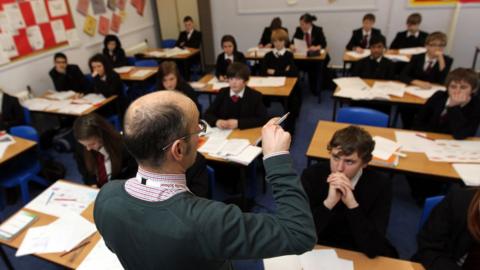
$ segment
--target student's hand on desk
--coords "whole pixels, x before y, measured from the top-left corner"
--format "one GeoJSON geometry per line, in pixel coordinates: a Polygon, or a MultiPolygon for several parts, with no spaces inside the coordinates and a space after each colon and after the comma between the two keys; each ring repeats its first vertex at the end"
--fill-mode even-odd
{"type": "Polygon", "coordinates": [[[227,121],[225,120],[220,119],[218,120],[217,120],[215,124],[216,126],[217,127],[221,129],[228,129],[227,125],[227,121]]]}
{"type": "Polygon", "coordinates": [[[321,46],[320,45],[318,46],[310,46],[308,49],[308,51],[320,51],[321,50],[321,46]]]}
{"type": "Polygon", "coordinates": [[[471,99],[471,95],[462,91],[461,92],[449,94],[449,100],[447,106],[448,107],[462,106],[463,105],[468,103],[471,99]]]}
{"type": "Polygon", "coordinates": [[[227,79],[226,76],[220,75],[218,78],[218,79],[220,82],[224,82],[228,80],[227,79]]]}
{"type": "Polygon", "coordinates": [[[238,128],[238,120],[236,119],[227,119],[229,120],[224,120],[226,121],[226,125],[228,129],[233,129],[238,128]]]}
{"type": "Polygon", "coordinates": [[[358,53],[363,53],[364,49],[361,47],[355,47],[354,50],[358,53]]]}
{"type": "Polygon", "coordinates": [[[264,156],[274,153],[284,151],[289,151],[291,139],[291,137],[289,133],[283,130],[281,126],[274,123],[280,118],[276,117],[271,119],[268,123],[263,126],[262,131],[262,147],[264,156]]]}
{"type": "Polygon", "coordinates": [[[275,70],[273,69],[267,69],[267,74],[272,75],[276,74],[275,73],[275,70]]]}
{"type": "Polygon", "coordinates": [[[421,89],[425,89],[427,90],[432,88],[432,84],[430,82],[419,80],[414,80],[410,83],[413,85],[420,87],[421,89]]]}

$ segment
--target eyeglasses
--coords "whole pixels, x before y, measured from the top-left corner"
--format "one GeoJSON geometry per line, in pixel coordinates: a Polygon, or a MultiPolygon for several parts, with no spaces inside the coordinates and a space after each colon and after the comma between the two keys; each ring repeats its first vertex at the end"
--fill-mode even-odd
{"type": "Polygon", "coordinates": [[[174,140],[170,143],[166,145],[162,148],[162,151],[164,151],[166,150],[176,142],[174,141],[180,140],[184,140],[194,135],[200,134],[201,133],[205,133],[207,129],[207,125],[205,122],[201,121],[198,124],[198,126],[199,130],[193,133],[186,135],[174,140]]]}

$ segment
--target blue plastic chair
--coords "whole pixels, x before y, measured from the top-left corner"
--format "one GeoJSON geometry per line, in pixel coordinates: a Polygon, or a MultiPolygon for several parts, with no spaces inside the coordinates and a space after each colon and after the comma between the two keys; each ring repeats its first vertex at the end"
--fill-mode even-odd
{"type": "Polygon", "coordinates": [[[426,198],[424,205],[418,228],[419,231],[423,226],[428,218],[430,214],[433,209],[437,205],[442,201],[445,196],[444,195],[441,195],[437,196],[426,198]]]}
{"type": "Polygon", "coordinates": [[[25,107],[23,107],[23,109],[24,123],[27,125],[32,125],[31,113],[29,109],[25,107]]]}
{"type": "Polygon", "coordinates": [[[158,62],[156,60],[148,59],[144,59],[146,60],[141,60],[135,61],[135,66],[140,67],[158,67],[158,62]]]}
{"type": "Polygon", "coordinates": [[[207,165],[207,172],[209,183],[208,197],[213,200],[218,197],[217,196],[216,187],[216,183],[215,170],[211,167],[207,165]]]}
{"type": "MultiPolygon", "coordinates": [[[[31,180],[45,186],[49,186],[50,184],[47,180],[37,175],[41,170],[41,165],[38,159],[37,152],[34,153],[28,153],[18,158],[20,158],[11,169],[0,177],[0,186],[2,189],[20,186],[22,201],[25,204],[30,201],[30,197],[28,184],[31,180]]],[[[32,126],[15,126],[10,129],[10,134],[19,137],[37,142],[39,142],[39,137],[37,132],[32,126]]]]}
{"type": "Polygon", "coordinates": [[[118,114],[113,114],[115,115],[112,115],[107,118],[108,122],[110,122],[115,128],[119,133],[120,131],[121,133],[122,129],[120,118],[118,114]]]}
{"type": "Polygon", "coordinates": [[[348,123],[353,124],[374,126],[381,127],[387,127],[389,120],[389,116],[382,112],[371,109],[359,107],[345,107],[340,109],[337,115],[336,122],[348,123]]]}
{"type": "Polygon", "coordinates": [[[164,39],[166,40],[162,40],[161,44],[162,48],[174,48],[176,43],[176,40],[174,39],[164,39]]]}
{"type": "Polygon", "coordinates": [[[130,66],[134,66],[136,61],[136,58],[133,56],[128,56],[127,59],[127,64],[130,66]]]}

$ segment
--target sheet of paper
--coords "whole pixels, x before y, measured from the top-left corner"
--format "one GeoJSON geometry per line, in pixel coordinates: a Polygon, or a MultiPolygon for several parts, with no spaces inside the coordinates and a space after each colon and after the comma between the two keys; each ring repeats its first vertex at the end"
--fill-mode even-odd
{"type": "Polygon", "coordinates": [[[15,141],[13,137],[7,134],[0,136],[0,158],[2,158],[6,151],[9,146],[15,143],[15,141]]]}
{"type": "Polygon", "coordinates": [[[127,73],[131,71],[131,70],[135,68],[134,66],[124,66],[122,67],[114,68],[114,71],[120,74],[121,73],[127,73]]]}
{"type": "Polygon", "coordinates": [[[71,46],[76,46],[81,44],[81,41],[78,35],[78,32],[76,28],[71,28],[73,29],[66,30],[66,35],[68,43],[71,46]]]}
{"type": "Polygon", "coordinates": [[[161,58],[159,57],[164,57],[166,56],[166,52],[160,51],[153,51],[145,53],[147,55],[152,57],[156,57],[161,58]]]}
{"type": "Polygon", "coordinates": [[[10,4],[5,4],[3,5],[3,9],[8,19],[10,27],[14,29],[26,28],[26,24],[23,18],[23,16],[20,9],[18,4],[16,3],[12,3],[10,4]]]}
{"type": "Polygon", "coordinates": [[[264,259],[264,266],[265,270],[337,270],[354,270],[353,261],[342,259],[338,257],[335,250],[331,249],[327,249],[317,250],[317,249],[305,253],[299,256],[293,255],[283,256],[266,259],[264,259]]]}
{"type": "Polygon", "coordinates": [[[83,32],[92,37],[95,36],[96,26],[97,22],[95,18],[95,17],[88,15],[85,19],[84,23],[83,32]]]}
{"type": "Polygon", "coordinates": [[[274,49],[270,48],[262,48],[255,47],[248,49],[247,52],[252,55],[259,57],[263,57],[268,53],[274,49]]]}
{"type": "Polygon", "coordinates": [[[88,102],[92,104],[97,104],[105,100],[105,97],[101,94],[96,94],[90,93],[92,94],[88,94],[82,97],[82,99],[87,101],[88,102]]]}
{"type": "Polygon", "coordinates": [[[341,88],[350,88],[362,90],[366,90],[370,88],[360,77],[344,77],[342,78],[334,79],[335,84],[341,88]]]}
{"type": "Polygon", "coordinates": [[[64,16],[68,14],[67,6],[65,2],[65,0],[49,0],[48,3],[48,7],[51,17],[57,17],[64,16]]]}
{"type": "Polygon", "coordinates": [[[11,217],[5,222],[0,226],[0,237],[4,238],[5,239],[10,239],[17,234],[32,222],[36,219],[37,215],[34,214],[23,210],[21,210],[11,217]]]}
{"type": "Polygon", "coordinates": [[[251,87],[280,87],[285,85],[286,81],[286,77],[251,77],[248,82],[248,86],[251,87]]]}
{"type": "Polygon", "coordinates": [[[138,70],[134,71],[131,75],[131,77],[137,78],[141,78],[150,74],[155,71],[149,70],[138,70]]]}
{"type": "Polygon", "coordinates": [[[88,9],[90,1],[91,0],[78,0],[76,9],[77,11],[78,12],[84,16],[87,16],[88,14],[88,9]]]}
{"type": "Polygon", "coordinates": [[[75,184],[71,184],[66,182],[56,182],[25,206],[26,208],[37,211],[54,216],[59,217],[67,213],[72,212],[79,214],[82,212],[95,200],[98,190],[75,184]]]}
{"type": "Polygon", "coordinates": [[[183,49],[178,47],[174,47],[174,48],[164,50],[166,58],[167,57],[173,57],[179,55],[189,54],[191,52],[187,49],[183,49]]]}
{"type": "Polygon", "coordinates": [[[72,114],[80,114],[87,110],[91,108],[93,106],[90,104],[68,104],[68,105],[59,109],[58,112],[72,114]]]}
{"type": "Polygon", "coordinates": [[[480,164],[452,164],[452,165],[455,170],[459,175],[463,182],[468,186],[480,186],[480,164]]]}
{"type": "Polygon", "coordinates": [[[409,62],[410,60],[410,58],[405,55],[398,54],[385,54],[384,57],[389,59],[393,61],[394,62],[409,62]]]}
{"type": "Polygon", "coordinates": [[[258,156],[262,153],[262,148],[257,146],[247,145],[247,147],[242,150],[239,154],[235,155],[231,155],[227,156],[227,159],[234,162],[247,166],[258,156]]]}
{"type": "Polygon", "coordinates": [[[427,138],[427,136],[425,133],[417,132],[395,131],[396,141],[402,145],[401,150],[407,152],[412,152],[425,153],[429,149],[435,148],[435,142],[432,140],[427,138]]]}
{"type": "Polygon", "coordinates": [[[44,41],[43,36],[41,32],[40,27],[37,25],[33,25],[35,26],[28,27],[26,30],[27,36],[29,43],[33,50],[39,50],[44,48],[44,41]]]}
{"type": "Polygon", "coordinates": [[[46,3],[42,0],[31,0],[30,2],[31,8],[33,12],[35,19],[36,24],[39,24],[48,22],[49,20],[45,4],[46,3]]]}
{"type": "Polygon", "coordinates": [[[14,57],[18,56],[18,52],[15,44],[12,37],[8,34],[0,33],[0,47],[7,56],[11,58],[14,57]]]}
{"type": "Polygon", "coordinates": [[[464,163],[480,163],[480,141],[471,141],[449,140],[435,140],[435,147],[431,149],[428,149],[426,153],[427,157],[430,161],[439,162],[464,163]]]}
{"type": "Polygon", "coordinates": [[[76,94],[73,90],[70,90],[66,91],[62,91],[58,92],[54,91],[50,94],[46,96],[48,99],[57,100],[66,100],[71,98],[76,94]]]}
{"type": "Polygon", "coordinates": [[[399,54],[409,55],[413,55],[425,53],[427,51],[425,47],[412,47],[414,48],[409,48],[399,49],[399,54]]]}
{"type": "Polygon", "coordinates": [[[223,146],[227,143],[227,139],[220,137],[209,137],[207,141],[199,148],[198,149],[199,152],[211,154],[216,154],[220,152],[223,146]]]}
{"type": "Polygon", "coordinates": [[[109,250],[104,241],[102,237],[82,262],[76,270],[95,270],[99,269],[118,270],[122,270],[124,269],[118,259],[116,255],[109,250]]]}
{"type": "Polygon", "coordinates": [[[108,35],[109,31],[110,23],[108,18],[104,16],[100,16],[99,19],[99,23],[98,32],[102,35],[108,35]]]}
{"type": "Polygon", "coordinates": [[[54,36],[56,42],[59,43],[63,42],[67,40],[65,28],[63,21],[64,20],[53,20],[51,23],[51,25],[54,36]]]}
{"type": "Polygon", "coordinates": [[[374,136],[373,139],[375,142],[375,147],[372,153],[373,156],[383,160],[388,160],[396,151],[400,149],[401,145],[400,144],[396,142],[380,136],[374,136]]]}
{"type": "Polygon", "coordinates": [[[418,87],[414,86],[410,86],[406,87],[405,91],[410,94],[421,98],[423,99],[427,99],[431,97],[435,92],[440,91],[446,91],[446,88],[443,86],[438,86],[434,85],[431,89],[425,90],[427,89],[421,89],[418,87]]]}
{"type": "Polygon", "coordinates": [[[264,259],[263,262],[264,266],[264,270],[302,270],[302,266],[300,262],[299,256],[295,255],[285,255],[287,256],[282,256],[264,259]]]}
{"type": "Polygon", "coordinates": [[[111,26],[110,28],[113,32],[118,33],[120,31],[120,27],[122,19],[121,18],[119,14],[113,13],[112,15],[111,22],[111,26]]]}
{"type": "Polygon", "coordinates": [[[92,6],[92,8],[94,15],[102,14],[106,12],[105,1],[103,0],[91,0],[92,6]]]}
{"type": "Polygon", "coordinates": [[[225,145],[224,145],[220,151],[219,155],[224,156],[236,156],[240,154],[245,148],[247,148],[250,144],[249,140],[245,139],[229,139],[225,145]]]}
{"type": "Polygon", "coordinates": [[[296,54],[307,55],[308,47],[306,41],[301,39],[294,38],[295,55],[296,54]]]}
{"type": "Polygon", "coordinates": [[[403,97],[405,90],[406,85],[405,84],[391,81],[385,81],[387,82],[379,81],[375,81],[375,82],[372,87],[372,90],[380,91],[396,97],[403,97]]]}
{"type": "Polygon", "coordinates": [[[41,111],[46,109],[50,105],[51,101],[46,99],[40,98],[31,98],[33,99],[29,99],[22,101],[21,105],[32,111],[41,111]]]}
{"type": "Polygon", "coordinates": [[[221,82],[215,77],[214,77],[210,80],[209,80],[207,84],[211,84],[213,89],[215,89],[217,90],[222,88],[229,87],[229,83],[227,82],[221,82]]]}
{"type": "Polygon", "coordinates": [[[359,53],[355,51],[347,51],[346,54],[351,57],[358,59],[361,59],[370,56],[371,52],[369,49],[364,49],[362,53],[359,53]]]}

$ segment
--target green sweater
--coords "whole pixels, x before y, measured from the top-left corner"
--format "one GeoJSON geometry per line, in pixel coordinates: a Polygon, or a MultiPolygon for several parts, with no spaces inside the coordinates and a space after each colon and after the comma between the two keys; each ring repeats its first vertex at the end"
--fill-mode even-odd
{"type": "Polygon", "coordinates": [[[133,197],[126,192],[124,187],[125,181],[110,181],[101,190],[95,202],[94,215],[95,223],[106,244],[117,256],[125,269],[141,270],[157,269],[231,269],[230,259],[256,259],[291,254],[300,254],[312,249],[316,241],[315,228],[307,197],[301,186],[299,179],[292,167],[292,162],[289,154],[269,158],[264,161],[266,172],[266,180],[271,183],[274,197],[277,207],[276,214],[264,214],[244,213],[236,206],[197,197],[187,192],[178,194],[165,201],[159,202],[146,202],[133,197]]]}

